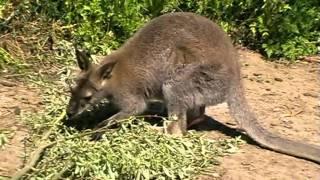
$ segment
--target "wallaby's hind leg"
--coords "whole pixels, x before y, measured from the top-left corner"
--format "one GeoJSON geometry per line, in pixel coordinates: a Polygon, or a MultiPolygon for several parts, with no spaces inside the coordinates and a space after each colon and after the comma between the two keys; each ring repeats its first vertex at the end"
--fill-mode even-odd
{"type": "Polygon", "coordinates": [[[193,108],[186,111],[186,109],[185,108],[177,109],[173,106],[170,108],[168,108],[169,112],[168,116],[170,117],[172,121],[168,126],[166,130],[168,133],[173,134],[182,135],[186,133],[187,128],[188,128],[201,122],[206,119],[205,118],[204,112],[205,114],[205,107],[204,105],[202,106],[193,108]]]}
{"type": "MultiPolygon", "coordinates": [[[[178,68],[163,85],[162,89],[163,91],[164,98],[168,108],[168,115],[177,120],[169,124],[167,129],[169,133],[177,134],[182,134],[186,132],[187,128],[187,110],[194,110],[195,108],[204,107],[207,105],[215,105],[224,102],[229,88],[228,81],[229,83],[229,76],[226,70],[221,66],[212,65],[204,64],[201,65],[197,64],[190,64],[178,68]]],[[[203,109],[203,114],[204,112],[204,108],[203,109]]]]}

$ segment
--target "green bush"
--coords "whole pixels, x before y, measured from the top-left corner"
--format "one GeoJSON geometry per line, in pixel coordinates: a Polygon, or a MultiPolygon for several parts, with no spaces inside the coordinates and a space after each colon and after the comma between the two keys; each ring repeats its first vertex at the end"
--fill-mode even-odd
{"type": "Polygon", "coordinates": [[[185,10],[190,10],[217,20],[223,28],[231,34],[236,41],[254,49],[260,50],[265,56],[278,58],[283,57],[290,59],[295,59],[301,56],[315,54],[317,53],[317,48],[320,44],[320,3],[316,0],[293,0],[289,1],[277,0],[231,0],[223,1],[203,0],[197,1],[187,0],[178,5],[185,10]]]}
{"type": "Polygon", "coordinates": [[[118,1],[98,0],[87,1],[83,0],[74,1],[72,0],[59,1],[32,0],[30,7],[34,13],[40,13],[53,20],[59,20],[68,25],[75,25],[71,32],[72,38],[76,38],[78,42],[96,53],[102,52],[105,53],[117,47],[140,27],[152,18],[167,12],[182,11],[194,12],[205,16],[216,21],[229,33],[230,33],[235,41],[251,48],[258,50],[268,57],[277,58],[284,57],[290,59],[295,59],[301,56],[315,54],[317,53],[317,48],[320,44],[320,4],[318,0],[292,0],[288,1],[280,0],[227,0],[223,1],[205,0],[170,0],[166,1],[160,0],[122,0],[118,1]]]}
{"type": "Polygon", "coordinates": [[[172,1],[168,2],[155,0],[147,0],[143,1],[139,0],[119,1],[93,0],[92,1],[78,0],[76,3],[72,0],[48,2],[43,0],[31,5],[37,13],[41,13],[54,20],[61,20],[68,25],[76,25],[73,34],[76,41],[92,51],[96,53],[101,52],[105,52],[117,47],[128,38],[140,27],[152,18],[161,14],[162,12],[171,10],[176,4],[172,1]]]}

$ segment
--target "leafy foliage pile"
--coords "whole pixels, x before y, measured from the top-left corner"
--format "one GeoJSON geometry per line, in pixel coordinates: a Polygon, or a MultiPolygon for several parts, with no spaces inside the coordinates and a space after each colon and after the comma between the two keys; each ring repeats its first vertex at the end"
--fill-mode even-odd
{"type": "Polygon", "coordinates": [[[138,124],[124,123],[121,128],[114,131],[107,131],[103,140],[99,142],[93,142],[83,138],[73,138],[76,136],[82,136],[76,133],[68,134],[55,134],[58,144],[46,151],[44,158],[36,167],[34,171],[24,178],[29,179],[32,177],[52,179],[57,176],[74,179],[169,179],[176,179],[174,178],[184,179],[192,177],[208,166],[219,163],[215,158],[238,149],[235,147],[241,142],[235,139],[215,141],[204,140],[199,137],[190,135],[182,139],[176,138],[172,138],[162,135],[150,130],[144,122],[140,121],[138,124]]]}
{"type": "Polygon", "coordinates": [[[171,0],[167,1],[149,0],[112,1],[100,0],[87,1],[83,0],[76,1],[68,0],[49,1],[41,0],[29,0],[26,7],[31,14],[40,14],[53,21],[60,21],[65,25],[70,27],[65,34],[67,38],[75,39],[86,47],[97,53],[106,53],[115,48],[134,33],[141,26],[152,18],[167,12],[182,11],[191,11],[205,16],[215,20],[227,31],[234,37],[234,40],[252,48],[259,50],[269,57],[295,59],[300,56],[316,54],[320,45],[320,5],[318,0],[294,0],[290,1],[276,0],[244,0],[240,1],[236,0],[221,1],[203,0],[196,1],[190,0],[171,0]]]}

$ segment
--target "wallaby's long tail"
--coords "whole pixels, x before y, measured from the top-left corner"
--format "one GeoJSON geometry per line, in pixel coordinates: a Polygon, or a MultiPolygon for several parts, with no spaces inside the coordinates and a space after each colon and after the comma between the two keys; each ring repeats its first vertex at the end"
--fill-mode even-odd
{"type": "Polygon", "coordinates": [[[251,111],[249,106],[243,93],[243,88],[240,82],[239,84],[230,89],[230,94],[228,98],[228,104],[232,115],[236,120],[240,126],[248,135],[250,137],[261,146],[268,149],[274,150],[274,151],[293,156],[309,160],[320,164],[320,146],[312,145],[304,143],[283,138],[276,135],[268,131],[264,128],[260,126],[256,118],[254,113],[251,111]]]}

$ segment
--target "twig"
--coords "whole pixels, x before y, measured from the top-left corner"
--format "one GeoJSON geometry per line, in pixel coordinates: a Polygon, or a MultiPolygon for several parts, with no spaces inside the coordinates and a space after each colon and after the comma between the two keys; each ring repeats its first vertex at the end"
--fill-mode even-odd
{"type": "Polygon", "coordinates": [[[0,27],[3,26],[7,26],[10,22],[16,15],[18,10],[20,9],[18,7],[18,9],[12,12],[0,25],[0,27]]]}
{"type": "Polygon", "coordinates": [[[36,164],[40,158],[45,149],[52,146],[58,142],[53,142],[44,145],[38,148],[37,149],[32,155],[31,159],[30,160],[24,168],[23,168],[14,175],[13,176],[11,179],[14,180],[18,180],[31,170],[36,164]]]}
{"type": "Polygon", "coordinates": [[[9,81],[4,80],[0,80],[0,84],[4,86],[11,87],[17,86],[17,84],[9,81]]]}
{"type": "MultiPolygon", "coordinates": [[[[48,148],[59,142],[57,141],[49,143],[42,145],[41,145],[33,152],[31,157],[26,166],[25,166],[14,175],[13,176],[11,179],[14,180],[18,180],[22,177],[27,173],[36,165],[44,151],[48,148]]],[[[48,139],[48,138],[53,131],[55,127],[51,127],[44,135],[42,139],[40,140],[44,140],[48,139]]],[[[60,115],[54,122],[54,124],[55,124],[60,121],[65,117],[66,113],[64,110],[60,115]]]]}
{"type": "MultiPolygon", "coordinates": [[[[7,175],[0,174],[0,177],[2,177],[11,178],[9,177],[11,176],[7,175]]],[[[1,170],[3,170],[2,168],[1,170]]]]}
{"type": "Polygon", "coordinates": [[[312,63],[320,63],[320,59],[314,58],[303,58],[302,61],[304,61],[312,63]]]}
{"type": "Polygon", "coordinates": [[[17,15],[18,15],[22,7],[23,7],[24,1],[20,2],[17,8],[17,9],[12,12],[11,13],[4,21],[0,23],[0,29],[1,31],[3,27],[9,28],[8,27],[8,26],[12,19],[17,15]]]}
{"type": "Polygon", "coordinates": [[[62,177],[67,171],[69,169],[75,165],[75,164],[71,162],[69,163],[66,165],[65,164],[65,168],[64,168],[53,176],[52,179],[53,180],[63,179],[62,178],[62,177]]]}
{"type": "Polygon", "coordinates": [[[133,117],[138,118],[162,118],[164,121],[166,118],[167,117],[156,115],[138,115],[133,117]]]}
{"type": "MultiPolygon", "coordinates": [[[[58,116],[57,118],[54,122],[54,124],[56,124],[61,121],[66,117],[66,111],[64,111],[60,114],[59,118],[58,116]]],[[[55,126],[52,127],[46,132],[42,138],[42,140],[48,139],[48,138],[52,132],[55,126]]]]}
{"type": "Polygon", "coordinates": [[[4,38],[4,37],[9,35],[9,33],[7,33],[5,34],[0,36],[0,39],[4,38]]]}

